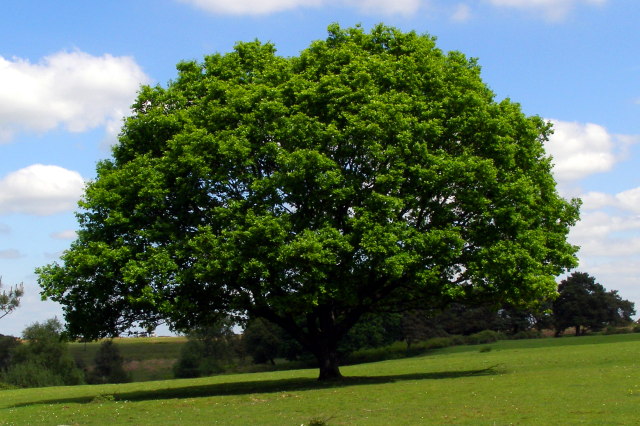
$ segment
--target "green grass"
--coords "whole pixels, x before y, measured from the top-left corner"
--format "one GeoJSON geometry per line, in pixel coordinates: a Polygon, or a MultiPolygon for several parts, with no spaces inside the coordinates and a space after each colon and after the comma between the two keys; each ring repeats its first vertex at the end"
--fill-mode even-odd
{"type": "MultiPolygon", "coordinates": [[[[143,381],[169,379],[173,377],[172,364],[179,358],[182,347],[187,341],[187,337],[146,337],[144,338],[118,338],[114,340],[125,362],[125,368],[131,372],[133,381],[143,381]]],[[[69,343],[70,352],[75,359],[80,360],[86,367],[94,364],[95,355],[101,343],[101,341],[85,343],[69,343]]]]}
{"type": "Polygon", "coordinates": [[[640,402],[640,334],[571,338],[504,341],[476,346],[463,346],[438,349],[425,356],[344,367],[341,371],[350,378],[340,382],[317,383],[315,370],[297,370],[237,375],[228,375],[197,379],[147,382],[116,385],[65,387],[0,391],[0,424],[244,424],[302,425],[315,421],[335,425],[366,424],[378,425],[447,424],[636,424],[640,402]]]}

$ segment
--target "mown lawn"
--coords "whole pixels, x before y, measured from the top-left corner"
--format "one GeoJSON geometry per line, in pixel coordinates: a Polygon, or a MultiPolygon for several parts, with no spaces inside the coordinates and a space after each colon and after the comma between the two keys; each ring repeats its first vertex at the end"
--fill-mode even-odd
{"type": "Polygon", "coordinates": [[[351,366],[341,369],[350,378],[338,383],[317,383],[315,370],[298,370],[222,376],[198,379],[146,382],[121,385],[82,386],[0,391],[0,424],[248,424],[299,425],[317,421],[338,425],[359,424],[399,425],[422,424],[638,424],[640,420],[640,371],[639,366],[640,334],[518,341],[503,341],[488,345],[457,347],[439,350],[420,357],[351,366]]]}

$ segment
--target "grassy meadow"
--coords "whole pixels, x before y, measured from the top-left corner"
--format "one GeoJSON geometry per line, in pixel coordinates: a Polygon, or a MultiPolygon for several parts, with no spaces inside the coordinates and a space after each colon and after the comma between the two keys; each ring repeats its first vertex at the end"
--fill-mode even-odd
{"type": "MultiPolygon", "coordinates": [[[[142,338],[118,338],[113,340],[125,362],[125,369],[129,371],[134,381],[160,380],[173,378],[173,363],[179,358],[182,347],[187,341],[187,337],[146,337],[142,338]]],[[[94,364],[95,355],[99,348],[101,342],[69,343],[69,348],[72,356],[86,366],[90,366],[94,364]]]]}
{"type": "Polygon", "coordinates": [[[141,382],[125,384],[10,390],[0,390],[0,425],[43,424],[238,424],[283,425],[320,424],[339,425],[362,424],[382,425],[423,424],[636,424],[640,421],[640,334],[631,334],[508,341],[476,346],[461,346],[435,350],[423,356],[343,367],[341,372],[349,378],[339,382],[318,383],[315,369],[217,376],[207,378],[141,382]]]}

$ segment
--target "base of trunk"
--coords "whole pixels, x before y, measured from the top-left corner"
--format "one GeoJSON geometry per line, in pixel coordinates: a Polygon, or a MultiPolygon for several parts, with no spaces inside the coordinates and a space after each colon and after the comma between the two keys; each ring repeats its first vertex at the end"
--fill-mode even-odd
{"type": "Polygon", "coordinates": [[[319,367],[319,375],[318,380],[322,381],[327,380],[341,379],[343,377],[340,372],[338,359],[337,354],[333,353],[328,354],[323,354],[323,356],[318,357],[319,367]]]}
{"type": "Polygon", "coordinates": [[[335,366],[335,368],[328,369],[324,368],[320,368],[320,372],[319,375],[318,380],[322,381],[326,380],[330,380],[339,379],[343,378],[338,366],[335,366]]]}

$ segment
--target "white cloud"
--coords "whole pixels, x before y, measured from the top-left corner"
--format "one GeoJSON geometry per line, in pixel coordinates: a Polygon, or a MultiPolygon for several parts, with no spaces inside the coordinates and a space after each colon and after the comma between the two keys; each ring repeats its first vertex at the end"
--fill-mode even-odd
{"type": "Polygon", "coordinates": [[[594,211],[596,212],[582,213],[581,219],[571,231],[572,238],[579,240],[597,239],[606,238],[610,236],[614,233],[624,232],[628,233],[635,230],[640,230],[640,216],[614,216],[601,211],[594,211]]]}
{"type": "Polygon", "coordinates": [[[614,195],[598,192],[589,192],[581,196],[583,203],[583,210],[595,210],[607,207],[613,207],[633,213],[640,213],[640,187],[635,188],[620,192],[614,195]]]}
{"type": "Polygon", "coordinates": [[[492,5],[500,7],[507,7],[516,8],[540,12],[548,19],[555,21],[561,20],[575,7],[582,4],[593,5],[603,5],[609,0],[488,0],[492,5]]]}
{"type": "Polygon", "coordinates": [[[457,5],[452,15],[451,14],[451,19],[456,22],[464,22],[468,21],[471,17],[471,8],[466,4],[460,4],[457,5]]]}
{"type": "Polygon", "coordinates": [[[51,234],[52,239],[63,240],[72,240],[76,238],[77,234],[75,230],[66,230],[64,231],[58,232],[51,234]]]}
{"type": "Polygon", "coordinates": [[[345,5],[350,7],[354,7],[365,13],[379,12],[390,15],[396,14],[407,15],[414,13],[419,9],[424,0],[396,0],[392,1],[386,0],[237,0],[233,1],[225,0],[176,0],[183,3],[187,3],[214,14],[247,15],[262,15],[296,9],[305,7],[338,6],[345,5]]]}
{"type": "Polygon", "coordinates": [[[553,173],[560,182],[578,180],[592,174],[610,171],[619,158],[614,152],[618,149],[617,143],[624,142],[616,136],[611,134],[602,126],[591,123],[564,122],[557,120],[551,120],[555,132],[545,146],[548,154],[552,155],[554,164],[553,173]]]}
{"type": "Polygon", "coordinates": [[[112,127],[118,125],[133,101],[140,85],[150,80],[131,57],[115,57],[107,54],[99,57],[78,51],[71,52],[59,52],[44,58],[36,65],[22,58],[7,59],[0,56],[0,142],[7,142],[18,132],[24,131],[35,132],[44,132],[61,126],[72,132],[80,132],[100,126],[112,127]]]}
{"type": "Polygon", "coordinates": [[[35,164],[11,173],[0,180],[0,214],[17,213],[23,213],[43,216],[75,209],[84,189],[85,182],[79,173],[56,166],[35,164]]]}

